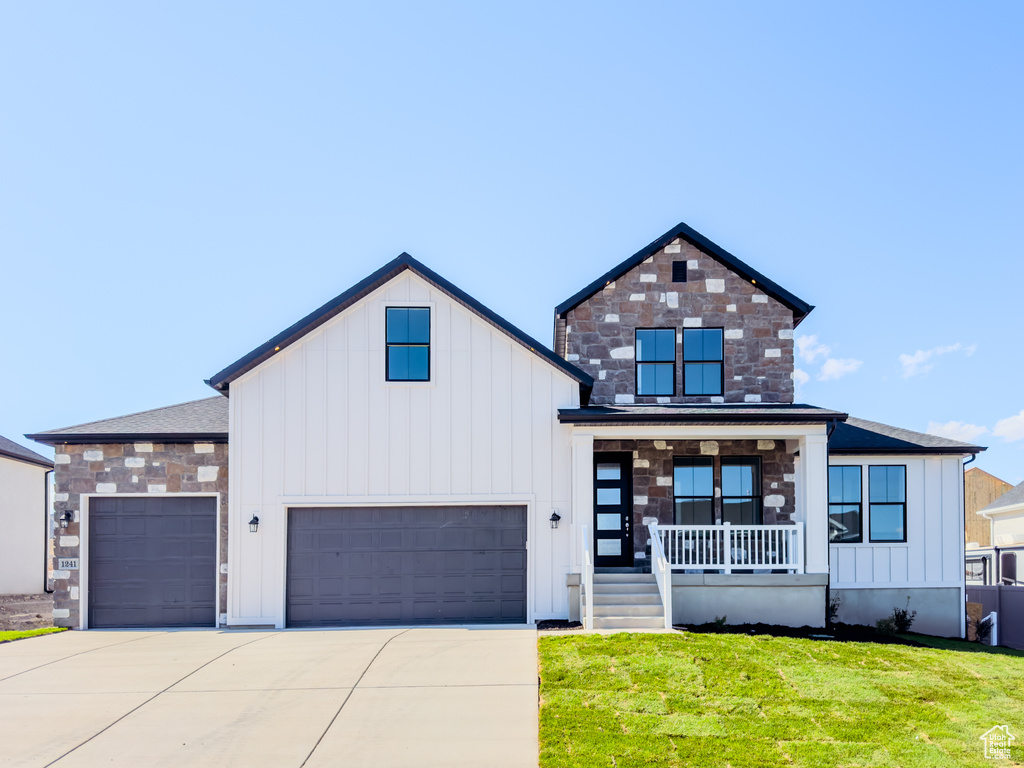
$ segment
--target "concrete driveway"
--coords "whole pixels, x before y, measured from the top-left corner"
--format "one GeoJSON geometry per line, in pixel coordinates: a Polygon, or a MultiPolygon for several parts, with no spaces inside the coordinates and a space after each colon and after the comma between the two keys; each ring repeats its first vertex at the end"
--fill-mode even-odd
{"type": "Polygon", "coordinates": [[[526,629],[415,628],[318,631],[108,631],[68,632],[0,645],[0,766],[231,766],[318,767],[537,766],[537,700],[536,631],[526,629]]]}

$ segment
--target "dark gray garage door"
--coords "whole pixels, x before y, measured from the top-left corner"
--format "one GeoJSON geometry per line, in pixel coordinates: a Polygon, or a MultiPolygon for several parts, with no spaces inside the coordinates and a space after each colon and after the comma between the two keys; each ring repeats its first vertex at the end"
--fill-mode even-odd
{"type": "Polygon", "coordinates": [[[437,507],[290,509],[288,531],[287,620],[288,626],[321,626],[452,623],[521,623],[526,621],[526,508],[517,506],[464,507],[437,507]]]}
{"type": "Polygon", "coordinates": [[[156,498],[94,498],[90,501],[89,524],[89,626],[94,628],[111,627],[160,627],[215,626],[216,532],[216,499],[204,497],[160,497],[156,498]]]}

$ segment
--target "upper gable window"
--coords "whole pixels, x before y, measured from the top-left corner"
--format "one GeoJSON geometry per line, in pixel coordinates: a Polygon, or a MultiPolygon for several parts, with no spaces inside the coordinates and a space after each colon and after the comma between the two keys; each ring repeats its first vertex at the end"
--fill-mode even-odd
{"type": "Polygon", "coordinates": [[[391,381],[428,381],[430,376],[430,309],[415,307],[387,307],[386,312],[386,380],[391,381]]]}
{"type": "Polygon", "coordinates": [[[722,395],[723,387],[723,329],[685,329],[683,333],[684,395],[722,395]]]}
{"type": "Polygon", "coordinates": [[[672,282],[677,283],[683,283],[687,282],[687,261],[672,261],[672,282]]]}
{"type": "Polygon", "coordinates": [[[675,395],[676,342],[676,329],[636,329],[636,395],[675,395]]]}

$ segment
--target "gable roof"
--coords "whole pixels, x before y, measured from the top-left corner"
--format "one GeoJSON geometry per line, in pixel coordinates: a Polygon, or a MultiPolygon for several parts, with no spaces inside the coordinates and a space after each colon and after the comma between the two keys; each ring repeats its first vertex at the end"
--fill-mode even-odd
{"type": "Polygon", "coordinates": [[[794,328],[814,307],[795,296],[686,224],[682,222],[613,268],[586,287],[556,307],[555,316],[562,316],[592,296],[677,238],[683,239],[718,261],[744,279],[755,283],[757,288],[792,310],[794,314],[794,328]]]}
{"type": "Polygon", "coordinates": [[[24,447],[5,437],[0,436],[0,457],[16,460],[48,468],[53,468],[54,464],[51,460],[24,447]]]}
{"type": "Polygon", "coordinates": [[[122,416],[28,435],[26,437],[48,445],[67,444],[126,442],[137,440],[169,442],[228,442],[228,400],[220,395],[203,399],[122,416]]]}
{"type": "Polygon", "coordinates": [[[837,424],[829,439],[829,453],[835,455],[919,454],[976,454],[987,449],[982,447],[934,435],[916,432],[850,416],[844,423],[837,424]]]}
{"type": "Polygon", "coordinates": [[[589,398],[589,392],[593,385],[593,379],[590,375],[558,356],[552,351],[419,262],[405,252],[341,294],[213,376],[206,383],[223,394],[228,391],[230,383],[354,304],[370,293],[407,270],[425,280],[485,320],[525,348],[541,357],[580,384],[583,402],[589,398]]]}
{"type": "Polygon", "coordinates": [[[1024,481],[1007,492],[979,511],[984,512],[1017,505],[1024,505],[1024,481]]]}

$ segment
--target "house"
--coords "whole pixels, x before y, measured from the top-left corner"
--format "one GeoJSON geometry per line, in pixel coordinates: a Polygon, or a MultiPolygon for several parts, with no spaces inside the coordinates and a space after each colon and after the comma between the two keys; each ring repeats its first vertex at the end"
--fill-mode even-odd
{"type": "Polygon", "coordinates": [[[873,622],[910,598],[922,630],[955,636],[963,633],[963,461],[983,448],[849,418],[844,412],[794,402],[794,329],[814,308],[682,223],[556,307],[552,351],[405,253],[209,379],[215,398],[30,436],[57,448],[57,512],[69,525],[57,555],[80,565],[58,573],[55,619],[65,626],[330,626],[429,623],[520,623],[579,615],[589,626],[644,627],[714,619],[822,626],[829,590],[840,595],[847,619],[873,622]]]}
{"type": "Polygon", "coordinates": [[[48,539],[48,511],[47,476],[54,466],[50,460],[0,435],[0,522],[3,526],[3,534],[0,538],[0,594],[38,594],[45,590],[47,581],[48,539]]]}
{"type": "Polygon", "coordinates": [[[1016,587],[1024,587],[1024,534],[1024,483],[1020,483],[996,498],[976,512],[978,516],[990,526],[990,546],[968,545],[966,556],[972,582],[989,585],[998,584],[1016,587]]]}
{"type": "Polygon", "coordinates": [[[978,516],[987,521],[991,527],[991,546],[970,545],[966,551],[967,589],[969,601],[982,604],[982,615],[996,614],[996,627],[990,638],[992,643],[1024,650],[1024,556],[1024,481],[994,500],[977,512],[978,516]]]}
{"type": "Polygon", "coordinates": [[[968,548],[991,546],[991,521],[977,514],[982,509],[1010,490],[1012,485],[976,467],[970,467],[964,474],[966,523],[965,538],[968,548]]]}

